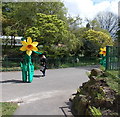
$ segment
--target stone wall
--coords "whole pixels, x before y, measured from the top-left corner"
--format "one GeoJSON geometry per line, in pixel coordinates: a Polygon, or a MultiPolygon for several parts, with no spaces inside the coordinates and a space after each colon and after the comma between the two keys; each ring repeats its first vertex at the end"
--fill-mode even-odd
{"type": "Polygon", "coordinates": [[[92,72],[91,73],[89,77],[90,79],[89,81],[82,84],[77,91],[77,93],[73,95],[70,99],[72,105],[71,106],[71,110],[74,116],[81,117],[87,115],[89,115],[89,117],[95,117],[99,115],[99,117],[103,117],[106,116],[108,117],[115,116],[115,117],[119,115],[117,114],[120,114],[118,111],[119,107],[118,102],[118,99],[120,99],[120,95],[117,95],[117,93],[109,87],[109,86],[104,79],[99,79],[95,77],[99,75],[102,76],[106,74],[102,71],[98,69],[94,69],[90,71],[92,72]]]}

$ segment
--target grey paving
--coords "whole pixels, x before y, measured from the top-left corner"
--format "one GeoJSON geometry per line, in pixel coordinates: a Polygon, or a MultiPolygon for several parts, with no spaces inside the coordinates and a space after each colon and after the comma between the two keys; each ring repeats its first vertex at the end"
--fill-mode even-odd
{"type": "Polygon", "coordinates": [[[88,76],[87,78],[86,72],[90,71],[93,68],[98,66],[92,66],[90,67],[79,67],[73,68],[53,69],[48,69],[46,72],[46,76],[44,77],[39,77],[41,74],[39,70],[36,70],[35,72],[35,76],[32,83],[23,83],[22,80],[21,73],[20,71],[16,72],[3,72],[2,75],[2,82],[1,80],[2,88],[2,99],[0,99],[0,101],[4,101],[2,102],[9,101],[17,102],[19,103],[19,107],[14,114],[15,115],[60,115],[71,114],[69,108],[69,98],[72,94],[76,92],[77,88],[84,82],[88,81],[88,76]]]}

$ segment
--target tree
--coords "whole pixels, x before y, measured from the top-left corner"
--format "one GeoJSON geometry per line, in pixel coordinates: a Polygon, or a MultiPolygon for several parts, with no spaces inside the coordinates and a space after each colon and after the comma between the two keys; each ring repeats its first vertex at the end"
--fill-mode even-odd
{"type": "Polygon", "coordinates": [[[31,2],[9,2],[7,3],[3,3],[2,6],[2,13],[3,21],[2,23],[3,35],[7,35],[5,34],[7,33],[5,29],[9,26],[10,29],[13,30],[17,30],[17,34],[20,36],[23,36],[25,32],[26,29],[30,27],[34,26],[33,20],[36,19],[36,14],[39,13],[43,13],[49,15],[57,15],[58,18],[62,20],[66,21],[66,8],[65,8],[63,3],[61,2],[31,2]]]}
{"type": "Polygon", "coordinates": [[[60,19],[64,21],[66,21],[67,9],[65,7],[63,2],[39,2],[41,3],[37,3],[37,13],[42,13],[48,15],[56,15],[58,19],[60,19]]]}
{"type": "Polygon", "coordinates": [[[81,49],[80,49],[83,43],[82,42],[81,35],[84,33],[80,33],[80,31],[79,30],[82,24],[82,19],[78,16],[74,17],[74,18],[70,16],[67,18],[68,28],[68,30],[72,33],[70,34],[74,34],[77,39],[78,44],[77,42],[77,47],[74,52],[73,50],[72,53],[73,54],[76,56],[79,56],[81,53],[81,49]]]}
{"type": "MultiPolygon", "coordinates": [[[[120,46],[120,17],[118,17],[118,28],[117,35],[117,39],[115,40],[115,44],[116,46],[120,46]]],[[[119,50],[120,52],[120,49],[119,50]]]]}
{"type": "Polygon", "coordinates": [[[67,16],[67,21],[70,32],[71,31],[77,30],[81,25],[82,24],[82,20],[79,15],[75,17],[74,18],[70,16],[68,18],[67,16]]]}
{"type": "Polygon", "coordinates": [[[100,25],[98,21],[94,19],[92,20],[87,19],[85,20],[89,23],[86,24],[86,28],[93,29],[94,30],[98,30],[96,31],[100,30],[101,30],[101,29],[100,25]]]}
{"type": "Polygon", "coordinates": [[[108,30],[101,28],[100,23],[95,19],[92,20],[86,19],[88,23],[86,24],[86,28],[89,29],[95,30],[96,31],[100,31],[105,33],[109,35],[110,33],[109,34],[108,30]]]}
{"type": "Polygon", "coordinates": [[[14,2],[12,3],[3,3],[2,12],[3,10],[2,14],[3,12],[3,16],[5,20],[3,23],[3,34],[6,35],[6,33],[7,33],[5,29],[8,27],[12,30],[15,30],[13,29],[17,30],[17,34],[20,36],[23,36],[24,34],[24,32],[26,29],[27,28],[34,25],[33,22],[34,17],[35,19],[36,9],[36,4],[31,2],[14,2]]]}
{"type": "Polygon", "coordinates": [[[95,18],[95,20],[97,20],[99,22],[100,26],[102,29],[106,29],[111,35],[114,39],[116,37],[116,33],[118,29],[118,16],[116,15],[111,12],[100,12],[100,14],[99,12],[95,18]]]}
{"type": "Polygon", "coordinates": [[[74,51],[77,47],[78,41],[74,34],[73,34],[68,31],[64,21],[63,21],[59,19],[58,19],[56,15],[48,15],[40,13],[37,13],[37,16],[34,22],[36,24],[32,27],[27,29],[25,35],[26,33],[26,37],[30,36],[31,37],[36,41],[40,42],[39,43],[39,45],[43,45],[43,50],[46,50],[50,55],[63,56],[68,55],[74,51]]]}
{"type": "Polygon", "coordinates": [[[83,41],[84,45],[83,46],[84,55],[87,56],[94,56],[98,55],[99,51],[100,48],[103,47],[107,46],[108,45],[113,45],[113,42],[111,37],[109,37],[111,36],[103,32],[99,31],[96,31],[91,29],[87,31],[86,31],[83,38],[84,38],[83,41]]]}

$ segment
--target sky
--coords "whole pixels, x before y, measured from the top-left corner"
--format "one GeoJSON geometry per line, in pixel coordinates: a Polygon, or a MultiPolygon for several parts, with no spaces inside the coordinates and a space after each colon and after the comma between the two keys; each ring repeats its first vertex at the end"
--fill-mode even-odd
{"type": "Polygon", "coordinates": [[[63,0],[64,3],[66,8],[67,8],[68,12],[69,15],[70,13],[70,16],[74,17],[79,15],[82,19],[88,18],[86,19],[93,19],[96,15],[98,13],[101,11],[109,11],[113,12],[113,13],[118,15],[118,3],[120,0],[63,0]]]}

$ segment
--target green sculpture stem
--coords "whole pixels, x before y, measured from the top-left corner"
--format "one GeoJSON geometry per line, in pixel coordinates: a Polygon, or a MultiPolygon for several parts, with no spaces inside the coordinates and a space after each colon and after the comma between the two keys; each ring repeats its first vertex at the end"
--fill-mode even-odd
{"type": "Polygon", "coordinates": [[[101,55],[100,58],[101,56],[100,64],[104,66],[105,68],[106,66],[106,56],[101,55]]]}
{"type": "MultiPolygon", "coordinates": [[[[23,62],[21,62],[22,76],[23,83],[24,82],[30,82],[30,84],[33,80],[34,70],[34,66],[31,60],[31,56],[28,56],[26,53],[25,56],[23,58],[23,62]]],[[[43,54],[40,52],[32,51],[35,52],[37,54],[43,54]]]]}

